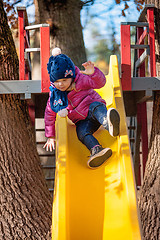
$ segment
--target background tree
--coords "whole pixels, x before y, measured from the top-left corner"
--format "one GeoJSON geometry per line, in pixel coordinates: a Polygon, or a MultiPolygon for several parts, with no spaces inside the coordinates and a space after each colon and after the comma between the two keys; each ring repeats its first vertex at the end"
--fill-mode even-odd
{"type": "Polygon", "coordinates": [[[58,0],[53,1],[47,0],[46,1],[42,0],[37,0],[37,3],[39,15],[39,22],[42,23],[46,22],[50,24],[51,48],[55,47],[57,46],[61,48],[63,53],[64,53],[71,57],[71,58],[76,65],[80,67],[82,63],[86,61],[86,56],[83,38],[82,32],[82,28],[80,18],[80,12],[83,6],[83,2],[79,0],[64,0],[56,1],[58,0]]]}
{"type": "MultiPolygon", "coordinates": [[[[152,239],[156,240],[160,239],[160,91],[156,91],[154,95],[153,106],[153,115],[152,124],[151,135],[148,158],[145,171],[144,180],[141,190],[139,206],[142,223],[143,234],[145,240],[152,240],[152,239]]],[[[145,4],[155,4],[155,26],[156,48],[156,58],[157,76],[160,75],[160,20],[160,2],[157,0],[147,0],[145,4]]]]}
{"type": "MultiPolygon", "coordinates": [[[[48,0],[44,1],[45,0],[34,0],[38,2],[37,3],[39,15],[39,22],[48,22],[50,25],[51,43],[51,47],[59,46],[65,54],[71,57],[73,61],[77,66],[81,67],[81,64],[86,60],[86,56],[83,37],[82,32],[82,27],[80,19],[80,12],[82,8],[87,7],[89,8],[91,4],[95,4],[98,0],[88,0],[83,1],[79,0],[56,0],[52,1],[48,0]]],[[[125,16],[125,10],[127,10],[129,6],[128,7],[127,1],[123,0],[116,0],[115,3],[118,4],[124,3],[124,8],[121,13],[125,16]]],[[[144,0],[135,0],[135,2],[139,11],[142,7],[143,2],[144,4],[144,0]]],[[[100,1],[105,4],[107,1],[100,1]]],[[[110,6],[113,7],[115,6],[110,6]]]]}
{"type": "MultiPolygon", "coordinates": [[[[0,95],[0,177],[0,239],[6,240],[17,239],[42,239],[46,240],[47,236],[50,231],[51,221],[52,201],[43,176],[36,148],[34,134],[29,117],[27,105],[25,101],[21,101],[18,95],[0,95]]],[[[3,8],[3,1],[0,0],[0,80],[13,80],[18,79],[18,59],[10,29],[7,22],[7,18],[3,8]]]]}
{"type": "Polygon", "coordinates": [[[97,67],[98,67],[106,74],[108,74],[110,57],[112,55],[117,55],[118,59],[119,61],[120,59],[120,52],[119,45],[116,40],[115,35],[115,31],[113,22],[110,23],[111,27],[109,28],[107,28],[108,34],[109,35],[105,36],[99,32],[99,27],[96,23],[96,22],[91,20],[90,22],[91,34],[91,38],[92,38],[94,43],[91,48],[87,49],[87,58],[93,61],[97,67]]]}

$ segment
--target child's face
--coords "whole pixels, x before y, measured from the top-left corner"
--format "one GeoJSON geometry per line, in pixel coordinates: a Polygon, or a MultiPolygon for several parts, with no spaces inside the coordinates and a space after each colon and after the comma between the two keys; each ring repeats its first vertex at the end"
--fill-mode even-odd
{"type": "Polygon", "coordinates": [[[61,91],[65,91],[70,87],[72,80],[72,78],[63,78],[65,79],[60,79],[54,82],[54,86],[59,90],[61,91]]]}

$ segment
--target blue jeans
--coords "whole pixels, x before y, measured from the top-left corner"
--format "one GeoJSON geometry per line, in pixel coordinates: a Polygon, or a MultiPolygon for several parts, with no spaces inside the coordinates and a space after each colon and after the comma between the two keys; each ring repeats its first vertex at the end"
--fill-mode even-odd
{"type": "Polygon", "coordinates": [[[94,102],[90,104],[89,108],[88,115],[86,118],[86,119],[78,121],[76,124],[76,130],[78,138],[90,151],[94,146],[99,145],[100,145],[98,141],[93,135],[93,133],[97,131],[100,126],[102,125],[107,129],[108,129],[107,116],[107,109],[104,103],[98,102],[94,102]]]}

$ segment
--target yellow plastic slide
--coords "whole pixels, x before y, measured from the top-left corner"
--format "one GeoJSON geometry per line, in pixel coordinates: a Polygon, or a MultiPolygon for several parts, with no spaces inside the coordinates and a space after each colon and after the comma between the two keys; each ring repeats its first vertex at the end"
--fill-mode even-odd
{"type": "Polygon", "coordinates": [[[55,186],[53,208],[52,240],[137,240],[141,239],[140,222],[138,214],[134,176],[127,129],[125,113],[122,94],[119,77],[118,64],[116,56],[111,56],[110,61],[110,69],[106,84],[99,92],[102,97],[106,100],[108,108],[113,107],[119,111],[121,119],[120,131],[120,135],[116,138],[111,137],[107,131],[102,127],[97,131],[95,135],[103,147],[110,147],[113,152],[112,157],[102,166],[96,170],[92,170],[87,167],[87,161],[90,154],[86,148],[77,138],[74,124],[65,118],[58,117],[56,124],[57,139],[56,160],[55,186]]]}

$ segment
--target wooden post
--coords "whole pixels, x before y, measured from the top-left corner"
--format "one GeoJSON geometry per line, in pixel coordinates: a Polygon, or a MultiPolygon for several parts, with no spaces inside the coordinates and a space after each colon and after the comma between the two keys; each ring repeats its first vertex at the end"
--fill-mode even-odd
{"type": "Polygon", "coordinates": [[[138,123],[141,127],[141,133],[142,149],[143,166],[143,177],[144,175],[145,167],[148,155],[148,140],[147,123],[147,115],[146,102],[144,102],[142,103],[137,104],[137,125],[138,123]]]}
{"type": "MultiPolygon", "coordinates": [[[[142,150],[143,168],[143,174],[142,178],[144,175],[145,167],[148,155],[148,137],[147,120],[147,111],[146,102],[141,103],[137,104],[137,122],[140,124],[141,128],[142,150]]],[[[142,63],[140,67],[139,66],[138,76],[141,77],[145,77],[145,63],[146,62],[142,63]]],[[[145,30],[141,27],[137,28],[137,38],[139,39],[142,35],[144,31],[145,30]]],[[[139,49],[138,52],[138,56],[139,58],[144,51],[143,49],[139,49]]],[[[144,44],[144,41],[142,41],[141,44],[144,44]]]]}
{"type": "Polygon", "coordinates": [[[128,91],[132,89],[131,78],[131,55],[130,38],[130,25],[121,25],[121,75],[122,87],[123,91],[128,91]]]}
{"type": "Polygon", "coordinates": [[[47,71],[47,64],[49,60],[50,54],[50,32],[49,27],[40,27],[40,52],[41,70],[41,86],[42,92],[49,92],[49,88],[50,84],[49,75],[47,71]]]}
{"type": "Polygon", "coordinates": [[[21,9],[22,10],[18,10],[18,18],[19,34],[19,80],[24,80],[25,78],[25,69],[24,52],[25,48],[24,35],[24,22],[25,14],[25,10],[21,9]]]}
{"type": "Polygon", "coordinates": [[[137,126],[136,131],[135,152],[134,158],[135,158],[134,166],[135,172],[135,177],[137,186],[141,186],[141,170],[140,155],[140,141],[141,129],[141,125],[138,123],[140,122],[138,118],[137,119],[137,126]]]}
{"type": "Polygon", "coordinates": [[[150,69],[151,77],[156,77],[156,66],[155,49],[155,44],[154,27],[154,9],[153,7],[149,7],[147,10],[147,15],[149,27],[149,38],[150,54],[150,69]]]}

